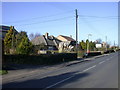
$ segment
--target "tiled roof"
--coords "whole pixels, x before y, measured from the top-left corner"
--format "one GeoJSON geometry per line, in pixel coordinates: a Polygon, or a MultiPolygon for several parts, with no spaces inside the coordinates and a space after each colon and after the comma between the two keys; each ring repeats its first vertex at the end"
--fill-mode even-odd
{"type": "Polygon", "coordinates": [[[51,46],[55,46],[59,45],[59,42],[62,42],[53,36],[48,36],[48,38],[44,38],[46,37],[43,35],[38,37],[37,37],[34,39],[30,41],[35,45],[39,45],[43,43],[43,44],[51,46]]]}
{"type": "Polygon", "coordinates": [[[64,38],[69,41],[76,41],[72,38],[67,36],[59,35],[60,36],[64,38]]]}

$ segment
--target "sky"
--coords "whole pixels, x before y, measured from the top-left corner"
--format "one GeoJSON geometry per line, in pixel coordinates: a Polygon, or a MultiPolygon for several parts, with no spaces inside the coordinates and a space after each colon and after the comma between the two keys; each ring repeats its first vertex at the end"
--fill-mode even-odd
{"type": "Polygon", "coordinates": [[[95,41],[97,39],[102,39],[102,41],[106,41],[105,37],[107,36],[107,42],[112,45],[115,43],[118,44],[118,3],[116,2],[2,2],[2,24],[4,25],[13,26],[19,31],[26,31],[28,35],[31,33],[39,33],[43,35],[44,34],[47,32],[50,34],[48,35],[52,35],[56,37],[59,35],[64,35],[68,36],[72,35],[72,36],[75,40],[75,9],[79,10],[78,11],[78,39],[79,41],[88,39],[88,34],[90,34],[93,36],[89,36],[89,40],[95,41]]]}

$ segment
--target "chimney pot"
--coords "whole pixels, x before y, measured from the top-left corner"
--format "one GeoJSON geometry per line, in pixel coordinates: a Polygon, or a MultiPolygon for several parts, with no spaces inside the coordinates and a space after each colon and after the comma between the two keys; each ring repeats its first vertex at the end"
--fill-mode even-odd
{"type": "Polygon", "coordinates": [[[46,31],[45,38],[48,39],[49,32],[48,34],[46,31]]]}

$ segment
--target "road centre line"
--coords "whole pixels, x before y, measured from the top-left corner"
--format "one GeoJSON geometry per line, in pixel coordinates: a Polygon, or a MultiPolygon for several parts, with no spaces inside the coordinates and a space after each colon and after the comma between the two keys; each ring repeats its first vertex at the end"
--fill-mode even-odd
{"type": "MultiPolygon", "coordinates": [[[[63,79],[63,80],[56,83],[45,88],[44,90],[49,89],[47,88],[51,88],[55,86],[68,80],[74,77],[76,74],[83,73],[91,69],[96,67],[96,65],[94,65],[86,69],[81,72],[75,74],[65,79],[63,79]]],[[[101,62],[98,63],[101,64],[105,62],[106,61],[103,61],[101,62]]],[[[109,59],[114,57],[112,57],[111,57],[106,60],[111,60],[109,59]]]]}
{"type": "Polygon", "coordinates": [[[101,62],[98,63],[101,64],[105,62],[106,61],[103,61],[101,62]]]}
{"type": "Polygon", "coordinates": [[[63,80],[56,83],[47,87],[44,89],[42,90],[45,90],[49,88],[51,88],[57,85],[70,79],[76,75],[73,75],[65,79],[63,79],[63,80]]]}
{"type": "Polygon", "coordinates": [[[112,58],[114,57],[109,57],[112,58]]]}
{"type": "MultiPolygon", "coordinates": [[[[90,67],[82,71],[83,72],[76,73],[73,75],[65,79],[63,79],[63,80],[56,83],[45,88],[44,90],[49,89],[47,88],[51,88],[55,86],[68,80],[72,78],[76,75],[80,73],[83,73],[91,69],[96,67],[96,65],[94,65],[90,67]]],[[[99,62],[99,64],[101,64],[105,62],[106,61],[103,61],[99,62]]],[[[114,57],[113,56],[107,59],[105,60],[111,60],[109,59],[114,57]]]]}
{"type": "Polygon", "coordinates": [[[82,71],[85,72],[97,66],[95,65],[93,66],[88,68],[82,71]]]}
{"type": "Polygon", "coordinates": [[[109,58],[105,60],[109,61],[111,59],[109,58]]]}
{"type": "Polygon", "coordinates": [[[51,88],[55,86],[68,80],[72,78],[76,75],[82,73],[83,73],[97,66],[95,65],[86,69],[81,72],[76,73],[73,75],[65,79],[63,79],[63,80],[56,83],[52,85],[48,86],[44,89],[42,90],[45,90],[49,88],[51,88]]]}

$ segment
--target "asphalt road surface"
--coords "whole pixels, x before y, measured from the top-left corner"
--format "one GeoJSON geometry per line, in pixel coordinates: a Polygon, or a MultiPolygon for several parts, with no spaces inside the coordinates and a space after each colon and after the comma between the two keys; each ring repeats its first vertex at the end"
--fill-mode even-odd
{"type": "Polygon", "coordinates": [[[118,88],[118,52],[114,53],[111,53],[110,55],[98,58],[84,62],[68,66],[61,68],[57,70],[52,71],[48,73],[40,74],[35,74],[31,77],[30,77],[19,79],[16,81],[3,84],[3,88],[40,88],[44,89],[53,88],[118,88]]]}

